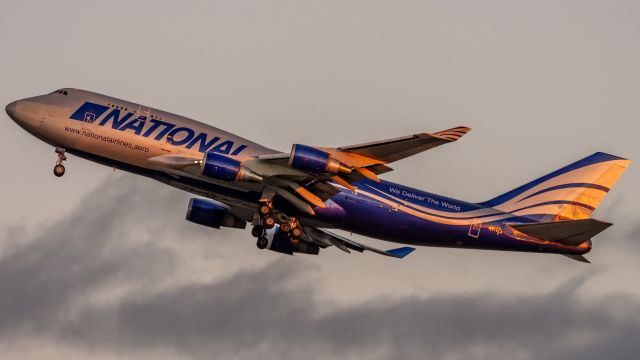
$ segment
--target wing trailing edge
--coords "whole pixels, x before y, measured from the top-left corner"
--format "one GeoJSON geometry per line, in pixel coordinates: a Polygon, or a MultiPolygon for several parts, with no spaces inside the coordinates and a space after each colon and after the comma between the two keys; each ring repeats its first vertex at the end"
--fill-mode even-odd
{"type": "Polygon", "coordinates": [[[315,239],[335,246],[341,250],[348,253],[352,250],[360,252],[369,251],[382,255],[401,259],[413,252],[416,249],[412,247],[403,247],[387,250],[382,250],[363,244],[354,241],[320,228],[306,228],[312,232],[311,237],[315,239]]]}

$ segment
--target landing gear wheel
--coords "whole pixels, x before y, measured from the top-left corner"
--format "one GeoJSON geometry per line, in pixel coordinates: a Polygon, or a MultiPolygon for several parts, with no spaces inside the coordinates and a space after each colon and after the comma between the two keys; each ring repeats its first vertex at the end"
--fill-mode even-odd
{"type": "Polygon", "coordinates": [[[270,215],[272,211],[272,207],[267,204],[264,204],[259,207],[259,213],[264,216],[270,215]]]}
{"type": "Polygon", "coordinates": [[[61,164],[67,159],[64,152],[67,151],[63,148],[59,146],[55,148],[55,151],[58,155],[58,159],[54,168],[53,172],[56,177],[60,177],[64,175],[65,171],[65,167],[61,164]]]}
{"type": "Polygon", "coordinates": [[[258,238],[263,234],[264,230],[263,226],[257,225],[253,227],[251,232],[253,237],[258,238]]]}
{"type": "Polygon", "coordinates": [[[65,173],[65,168],[62,164],[58,164],[54,166],[53,172],[56,177],[60,177],[64,175],[65,173]]]}
{"type": "Polygon", "coordinates": [[[292,227],[290,223],[288,222],[283,222],[280,226],[280,231],[287,233],[292,230],[292,227]]]}
{"type": "Polygon", "coordinates": [[[256,243],[256,246],[260,249],[265,249],[268,245],[268,239],[264,237],[259,237],[256,243]]]}
{"type": "Polygon", "coordinates": [[[291,229],[291,237],[296,239],[300,239],[302,236],[302,229],[298,227],[291,229]]]}
{"type": "Polygon", "coordinates": [[[276,223],[274,218],[270,216],[268,216],[263,219],[263,224],[264,228],[269,229],[273,228],[275,226],[275,222],[276,223]]]}

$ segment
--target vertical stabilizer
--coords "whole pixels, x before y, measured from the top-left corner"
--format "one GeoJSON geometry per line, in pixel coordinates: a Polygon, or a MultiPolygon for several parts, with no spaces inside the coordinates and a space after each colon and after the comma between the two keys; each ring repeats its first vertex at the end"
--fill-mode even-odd
{"type": "Polygon", "coordinates": [[[480,204],[517,215],[535,218],[542,221],[587,219],[592,213],[602,201],[611,188],[629,165],[632,161],[613,155],[600,152],[594,154],[497,197],[480,204]]]}

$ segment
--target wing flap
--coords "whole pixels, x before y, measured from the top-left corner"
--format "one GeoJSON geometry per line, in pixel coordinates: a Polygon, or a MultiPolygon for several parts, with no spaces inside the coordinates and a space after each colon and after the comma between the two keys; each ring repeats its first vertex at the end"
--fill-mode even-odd
{"type": "Polygon", "coordinates": [[[351,252],[348,250],[352,250],[360,252],[369,251],[382,255],[401,259],[405,257],[415,250],[415,248],[409,247],[403,247],[387,250],[382,250],[363,244],[354,241],[330,232],[326,230],[318,228],[312,228],[312,232],[316,233],[311,235],[312,237],[316,236],[320,236],[332,243],[333,245],[346,252],[351,252]]]}

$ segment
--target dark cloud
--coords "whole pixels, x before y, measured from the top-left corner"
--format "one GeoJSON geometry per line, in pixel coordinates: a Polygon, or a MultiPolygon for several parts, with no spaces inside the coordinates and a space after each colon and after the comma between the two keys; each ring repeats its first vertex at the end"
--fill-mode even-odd
{"type": "Polygon", "coordinates": [[[288,358],[318,358],[348,355],[358,358],[368,355],[381,354],[385,357],[416,359],[428,355],[434,358],[494,358],[514,359],[519,352],[538,358],[575,359],[597,359],[607,354],[616,358],[635,358],[634,341],[640,334],[639,302],[623,298],[595,303],[583,304],[575,290],[559,290],[547,295],[524,297],[501,296],[497,294],[481,294],[470,296],[447,296],[426,298],[384,299],[346,307],[335,308],[322,315],[323,303],[313,300],[313,286],[306,285],[289,288],[278,285],[300,271],[306,271],[291,264],[274,264],[257,271],[242,273],[226,280],[200,286],[187,286],[121,304],[115,312],[119,318],[119,330],[138,345],[155,346],[171,345],[188,353],[193,349],[199,349],[205,357],[234,354],[242,358],[255,356],[255,349],[268,349],[266,359],[284,355],[288,358]]]}
{"type": "MultiPolygon", "coordinates": [[[[203,281],[190,278],[166,282],[184,260],[171,248],[163,245],[161,238],[184,238],[201,236],[201,228],[189,225],[182,218],[169,219],[186,197],[183,193],[157,185],[143,179],[129,176],[108,181],[86,197],[76,210],[45,228],[32,239],[16,239],[22,232],[14,229],[7,234],[14,246],[0,258],[0,333],[5,341],[42,337],[70,346],[108,353],[115,349],[124,355],[152,349],[192,358],[291,358],[312,359],[329,357],[491,359],[543,358],[566,359],[635,359],[638,350],[636,339],[640,338],[640,302],[635,298],[619,295],[589,301],[579,291],[589,275],[574,280],[549,293],[523,296],[486,292],[476,294],[415,297],[379,298],[354,304],[337,305],[318,298],[317,267],[302,258],[280,257],[264,266],[232,272],[225,276],[203,281]],[[96,297],[126,286],[121,295],[97,302],[96,297]]],[[[200,243],[184,242],[184,246],[199,247],[200,243]]]]}
{"type": "Polygon", "coordinates": [[[16,238],[22,231],[9,231],[5,240],[14,245],[0,258],[0,287],[2,291],[0,306],[3,310],[0,319],[0,332],[7,332],[23,326],[40,327],[50,322],[75,303],[86,299],[86,295],[114,282],[126,283],[131,274],[141,277],[154,277],[171,269],[172,254],[151,242],[130,241],[123,236],[122,222],[132,227],[141,219],[140,214],[144,210],[142,197],[136,195],[131,181],[117,182],[111,181],[86,197],[77,209],[56,223],[44,227],[33,240],[16,238]]]}

